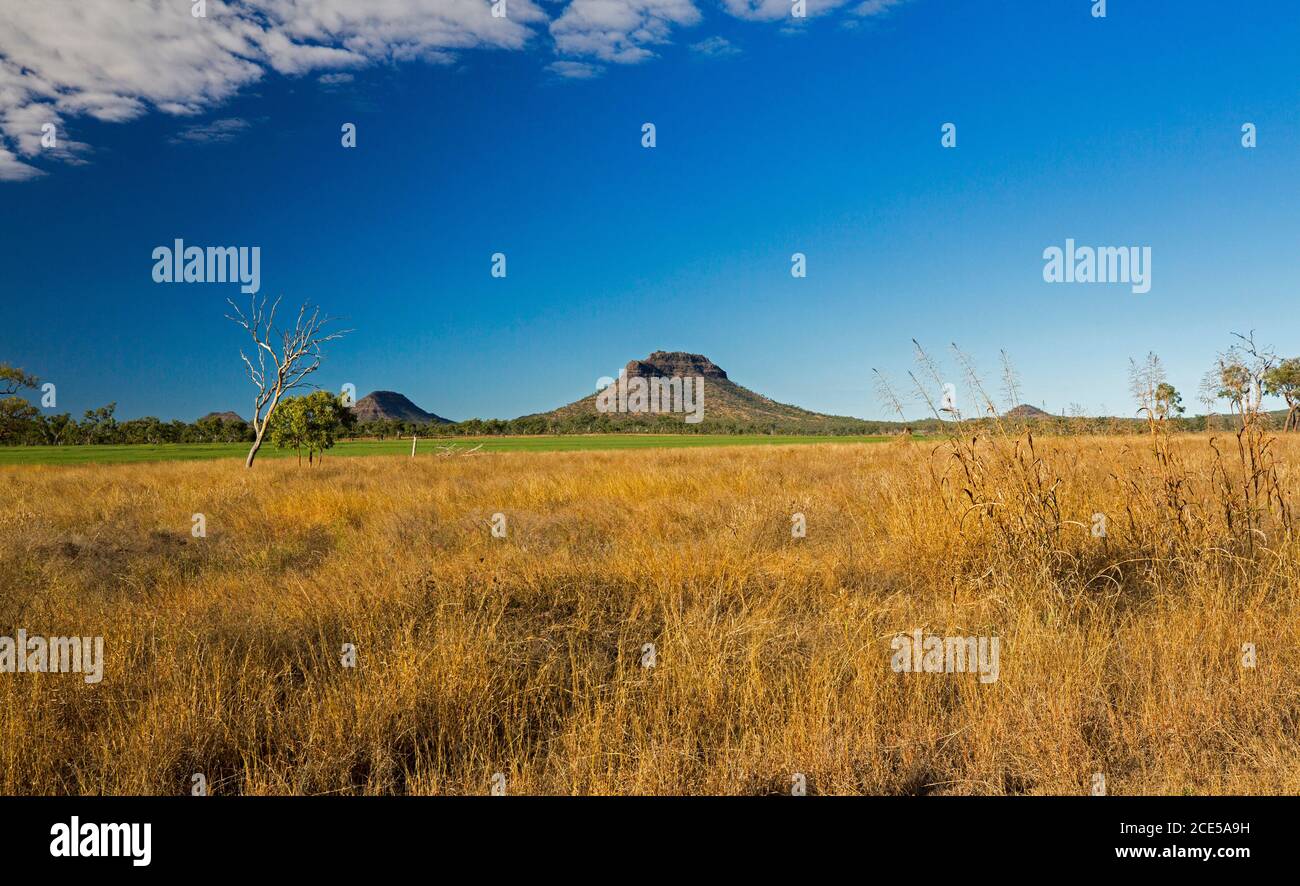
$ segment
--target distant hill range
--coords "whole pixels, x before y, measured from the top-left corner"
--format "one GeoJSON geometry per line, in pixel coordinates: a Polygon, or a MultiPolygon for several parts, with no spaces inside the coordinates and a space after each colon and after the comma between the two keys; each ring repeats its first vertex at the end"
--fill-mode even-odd
{"type": "MultiPolygon", "coordinates": [[[[704,355],[675,351],[655,351],[644,358],[628,361],[615,385],[631,395],[633,379],[703,379],[704,396],[701,422],[687,422],[684,411],[640,412],[598,408],[599,391],[553,410],[512,419],[472,419],[458,423],[421,409],[403,394],[392,391],[375,391],[358,400],[352,410],[359,424],[395,422],[406,424],[456,425],[447,432],[457,434],[641,433],[650,432],[868,435],[913,432],[924,434],[949,432],[955,422],[932,417],[909,420],[869,420],[819,413],[776,401],[732,381],[725,370],[704,355]]],[[[1105,433],[1145,430],[1146,420],[1132,417],[1066,418],[1023,403],[1004,412],[1001,417],[1036,428],[1076,432],[1105,433]]],[[[1191,430],[1228,426],[1232,423],[1222,415],[1209,420],[1198,416],[1179,423],[1179,427],[1191,430]]],[[[238,414],[230,411],[208,413],[200,421],[244,422],[238,414]]],[[[1274,425],[1280,428],[1286,412],[1269,413],[1274,425]]],[[[966,415],[967,420],[988,421],[977,415],[966,415]]],[[[607,407],[614,397],[607,393],[602,400],[607,407]]],[[[362,433],[388,433],[373,429],[362,433]]]]}
{"type": "Polygon", "coordinates": [[[358,422],[386,421],[390,420],[413,423],[425,423],[452,424],[451,420],[439,416],[421,409],[403,394],[391,391],[374,391],[357,401],[352,410],[358,422]]]}
{"type": "MultiPolygon", "coordinates": [[[[725,370],[703,355],[680,352],[655,351],[645,358],[630,360],[625,367],[626,379],[704,379],[702,420],[696,429],[775,429],[785,432],[809,432],[868,433],[870,423],[854,418],[828,415],[777,402],[732,381],[725,370]]],[[[602,411],[597,406],[598,391],[547,413],[520,417],[516,422],[524,424],[543,422],[565,426],[576,426],[591,430],[646,430],[685,422],[683,413],[662,412],[658,413],[602,411]]]]}

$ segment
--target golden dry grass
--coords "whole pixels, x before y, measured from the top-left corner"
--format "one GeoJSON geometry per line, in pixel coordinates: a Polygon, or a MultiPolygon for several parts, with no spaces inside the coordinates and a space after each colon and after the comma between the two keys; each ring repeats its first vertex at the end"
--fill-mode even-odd
{"type": "MultiPolygon", "coordinates": [[[[793,772],[806,773],[810,793],[1087,793],[1093,772],[1105,772],[1108,793],[1300,793],[1300,555],[1292,538],[1264,520],[1244,542],[1218,498],[1207,437],[1181,437],[1169,444],[1185,473],[1182,529],[1172,530],[1150,445],[1134,438],[1036,440],[1032,479],[1050,481],[1055,524],[1044,528],[1042,501],[1007,462],[989,461],[975,488],[1000,500],[972,511],[953,448],[929,443],[336,460],[310,470],[287,461],[260,462],[250,474],[236,461],[0,470],[0,634],[103,635],[106,679],[93,686],[70,674],[0,674],[0,793],[188,793],[192,773],[204,772],[214,793],[487,793],[493,772],[505,773],[509,793],[788,793],[793,772]],[[1000,636],[1000,680],[985,686],[973,674],[894,674],[889,640],[918,627],[937,634],[1000,636]],[[206,514],[208,538],[190,538],[192,513],[206,514]],[[507,515],[508,539],[490,536],[492,513],[507,515]],[[807,515],[807,538],[791,538],[791,513],[807,515]],[[1096,512],[1109,515],[1105,540],[1088,532],[1096,512]],[[342,643],[357,645],[357,668],[340,665],[342,643]],[[1242,643],[1257,645],[1258,667],[1241,666],[1242,643]],[[656,644],[657,666],[641,667],[642,644],[656,644]]],[[[1280,488],[1300,492],[1289,465],[1300,444],[1277,442],[1280,488]]]]}

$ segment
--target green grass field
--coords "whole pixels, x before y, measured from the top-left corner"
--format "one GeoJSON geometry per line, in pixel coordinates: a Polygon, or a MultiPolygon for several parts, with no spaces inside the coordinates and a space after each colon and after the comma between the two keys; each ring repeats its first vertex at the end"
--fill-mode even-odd
{"type": "MultiPolygon", "coordinates": [[[[482,445],[478,452],[604,450],[714,446],[884,442],[892,438],[881,436],[715,435],[598,434],[594,435],[500,437],[470,437],[422,439],[417,444],[417,455],[430,456],[439,454],[450,446],[460,453],[482,445]]],[[[235,458],[245,458],[249,443],[226,444],[90,445],[0,447],[0,465],[76,464],[235,458]]],[[[326,458],[378,455],[410,455],[411,440],[341,441],[326,454],[326,458]]],[[[267,444],[259,451],[259,458],[296,457],[294,450],[279,450],[267,444]]]]}

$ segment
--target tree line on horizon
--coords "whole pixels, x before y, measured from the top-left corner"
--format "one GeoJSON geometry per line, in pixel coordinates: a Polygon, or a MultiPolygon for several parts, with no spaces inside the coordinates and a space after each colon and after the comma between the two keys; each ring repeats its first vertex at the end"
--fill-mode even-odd
{"type": "MultiPolygon", "coordinates": [[[[294,330],[279,333],[274,324],[275,304],[255,303],[249,317],[237,310],[233,319],[250,333],[257,346],[258,363],[240,353],[258,393],[251,422],[213,414],[192,422],[145,417],[120,422],[115,416],[116,402],[85,411],[80,422],[67,413],[46,415],[19,394],[40,387],[37,376],[0,361],[0,445],[97,445],[199,443],[249,443],[248,467],[266,438],[276,447],[307,451],[309,464],[338,440],[379,440],[410,437],[563,435],[604,433],[808,435],[842,436],[944,433],[961,420],[954,410],[938,408],[922,393],[935,417],[914,421],[876,421],[830,416],[793,421],[771,420],[709,419],[691,425],[671,414],[545,413],[505,420],[476,418],[448,424],[390,420],[359,421],[337,396],[318,390],[299,396],[290,396],[320,364],[320,345],[344,335],[322,331],[328,319],[302,305],[294,330]],[[279,355],[269,344],[282,338],[279,355]],[[270,367],[265,364],[265,353],[273,355],[270,367]]],[[[1130,365],[1131,392],[1138,403],[1137,418],[1090,417],[1073,408],[1071,416],[979,416],[973,422],[1016,422],[1040,432],[1066,435],[1135,433],[1144,430],[1150,420],[1159,420],[1171,430],[1191,432],[1232,429],[1235,418],[1248,413],[1281,426],[1283,431],[1300,430],[1300,357],[1282,358],[1254,343],[1254,335],[1234,334],[1238,342],[1220,354],[1202,381],[1200,395],[1208,414],[1186,417],[1181,395],[1166,379],[1158,357],[1153,353],[1130,365]],[[1270,414],[1262,409],[1263,396],[1281,397],[1287,408],[1270,414]],[[1218,402],[1228,403],[1227,415],[1213,411],[1218,402]]],[[[887,398],[902,416],[901,406],[891,392],[887,398]]],[[[1004,371],[1014,373],[1004,352],[1004,371]]]]}
{"type": "MultiPolygon", "coordinates": [[[[509,419],[473,419],[447,424],[388,419],[361,421],[328,392],[318,391],[303,396],[283,398],[275,416],[286,410],[280,422],[273,419],[268,431],[272,444],[284,448],[307,450],[309,458],[340,441],[451,437],[564,435],[614,433],[844,436],[941,433],[949,423],[935,418],[904,422],[836,418],[795,422],[748,422],[736,420],[709,420],[689,425],[674,415],[614,416],[603,414],[558,416],[546,414],[509,419]],[[308,419],[300,402],[314,398],[318,418],[308,419]],[[332,414],[321,408],[326,400],[339,406],[332,414]],[[276,430],[304,423],[301,432],[276,430]]],[[[4,363],[0,366],[0,419],[0,445],[127,445],[253,443],[256,434],[248,421],[213,414],[191,422],[147,416],[123,421],[116,417],[116,402],[85,411],[80,421],[67,412],[48,416],[24,399],[11,381],[19,377],[35,379],[4,363]]],[[[1042,433],[1069,435],[1139,433],[1145,425],[1140,418],[1095,417],[1076,414],[1014,419],[1042,433]]],[[[1167,417],[1172,430],[1192,432],[1231,428],[1228,415],[1182,416],[1181,396],[1164,382],[1156,402],[1168,404],[1167,417]]],[[[1296,412],[1294,408],[1271,414],[1283,429],[1296,428],[1296,412]]],[[[1300,360],[1286,370],[1295,377],[1289,387],[1300,393],[1300,360]]]]}

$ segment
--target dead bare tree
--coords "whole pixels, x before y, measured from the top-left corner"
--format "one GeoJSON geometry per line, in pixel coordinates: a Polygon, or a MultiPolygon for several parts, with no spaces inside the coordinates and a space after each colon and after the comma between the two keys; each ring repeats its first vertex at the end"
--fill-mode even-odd
{"type": "Polygon", "coordinates": [[[325,327],[333,321],[305,302],[300,308],[293,329],[281,330],[275,327],[275,315],[281,299],[277,298],[268,308],[267,299],[253,296],[249,315],[245,315],[232,300],[227,300],[236,314],[226,316],[249,333],[256,347],[256,364],[241,349],[240,354],[250,378],[257,390],[251,423],[256,437],[246,458],[246,469],[251,467],[267,432],[271,418],[282,398],[287,392],[306,385],[305,378],[318,368],[322,360],[321,345],[342,337],[353,330],[327,331],[325,327]],[[280,348],[278,353],[273,344],[278,340],[280,348]]]}

